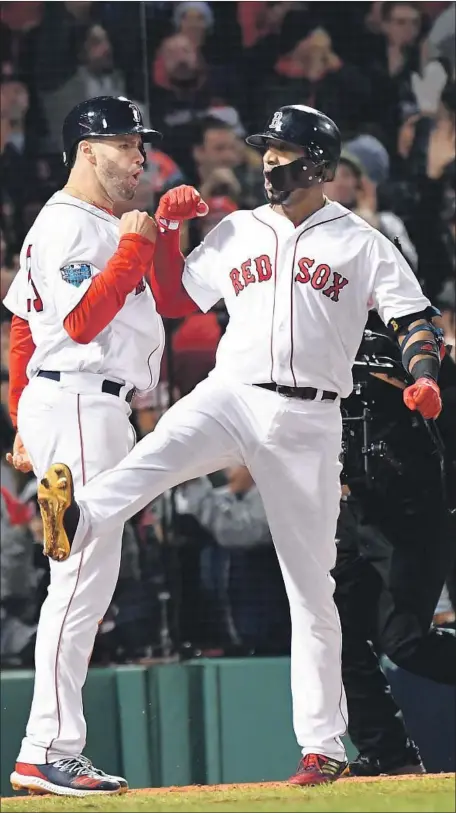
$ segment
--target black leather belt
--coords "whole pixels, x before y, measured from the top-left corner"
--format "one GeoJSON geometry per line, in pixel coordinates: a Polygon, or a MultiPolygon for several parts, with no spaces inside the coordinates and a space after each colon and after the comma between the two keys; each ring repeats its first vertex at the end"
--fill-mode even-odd
{"type": "MultiPolygon", "coordinates": [[[[105,379],[102,383],[101,390],[102,392],[120,397],[120,392],[123,387],[120,383],[105,379]]],[[[60,381],[61,373],[57,371],[52,371],[40,370],[37,375],[39,377],[44,377],[56,381],[60,381]]],[[[126,393],[125,399],[127,403],[130,403],[136,390],[134,388],[126,393]]]]}
{"type": "MultiPolygon", "coordinates": [[[[284,385],[280,385],[273,382],[267,383],[255,384],[255,386],[277,392],[278,394],[293,398],[299,398],[305,400],[315,400],[316,397],[319,390],[313,387],[293,387],[284,385]]],[[[323,401],[334,401],[338,398],[338,394],[334,392],[324,390],[321,399],[323,401]]]]}

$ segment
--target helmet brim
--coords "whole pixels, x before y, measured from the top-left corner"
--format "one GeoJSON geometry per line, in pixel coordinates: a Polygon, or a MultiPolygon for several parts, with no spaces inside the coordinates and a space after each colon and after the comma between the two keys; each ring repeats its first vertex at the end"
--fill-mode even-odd
{"type": "Polygon", "coordinates": [[[72,162],[72,157],[76,148],[81,141],[92,138],[112,138],[124,135],[141,135],[143,142],[157,144],[161,142],[163,138],[163,134],[160,132],[150,128],[146,128],[141,125],[137,125],[126,132],[123,129],[117,132],[105,133],[101,133],[89,132],[85,135],[80,137],[73,145],[70,153],[63,152],[63,162],[66,167],[69,167],[72,162]]]}
{"type": "Polygon", "coordinates": [[[142,136],[144,141],[148,142],[161,141],[163,138],[163,134],[160,132],[153,129],[146,128],[142,127],[138,127],[134,132],[142,136]]]}
{"type": "Polygon", "coordinates": [[[274,133],[262,132],[264,133],[255,134],[248,136],[245,140],[247,144],[257,147],[265,147],[268,140],[281,141],[285,141],[285,139],[282,139],[274,133]]]}
{"type": "Polygon", "coordinates": [[[141,135],[144,142],[160,142],[163,138],[163,134],[158,131],[139,125],[133,128],[132,128],[127,131],[121,130],[117,132],[103,133],[90,132],[85,136],[81,137],[79,141],[91,138],[109,138],[118,137],[124,135],[141,135]]]}

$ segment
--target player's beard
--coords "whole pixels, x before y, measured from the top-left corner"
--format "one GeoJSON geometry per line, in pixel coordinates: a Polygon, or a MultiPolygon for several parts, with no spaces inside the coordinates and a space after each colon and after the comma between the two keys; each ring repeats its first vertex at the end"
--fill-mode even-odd
{"type": "Polygon", "coordinates": [[[275,188],[267,189],[265,187],[265,195],[268,202],[272,205],[282,205],[286,203],[292,192],[288,191],[280,191],[273,189],[275,188]]]}
{"type": "Polygon", "coordinates": [[[104,157],[100,173],[102,183],[109,197],[113,201],[127,201],[132,200],[136,192],[136,188],[130,185],[130,180],[131,174],[124,170],[120,170],[116,162],[110,160],[104,157]]]}

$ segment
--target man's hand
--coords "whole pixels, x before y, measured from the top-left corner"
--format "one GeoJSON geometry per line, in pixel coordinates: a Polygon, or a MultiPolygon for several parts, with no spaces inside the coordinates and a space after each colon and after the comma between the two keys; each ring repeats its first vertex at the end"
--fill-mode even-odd
{"type": "Polygon", "coordinates": [[[403,398],[406,405],[412,411],[417,410],[426,420],[435,419],[439,416],[442,408],[442,401],[438,384],[430,378],[423,377],[418,379],[415,383],[404,390],[403,398]]]}
{"type": "Polygon", "coordinates": [[[157,232],[157,225],[154,219],[144,212],[133,210],[122,215],[119,226],[119,231],[120,237],[126,234],[137,234],[143,236],[151,242],[155,244],[157,232]]]}
{"type": "Polygon", "coordinates": [[[192,219],[198,216],[205,216],[208,212],[208,206],[202,199],[200,193],[193,187],[186,185],[182,185],[167,192],[161,198],[156,213],[156,218],[159,223],[167,227],[175,228],[183,221],[192,219]]]}
{"type": "Polygon", "coordinates": [[[20,472],[27,473],[33,470],[33,466],[19,434],[17,432],[13,446],[13,452],[6,455],[7,462],[20,472]]]}

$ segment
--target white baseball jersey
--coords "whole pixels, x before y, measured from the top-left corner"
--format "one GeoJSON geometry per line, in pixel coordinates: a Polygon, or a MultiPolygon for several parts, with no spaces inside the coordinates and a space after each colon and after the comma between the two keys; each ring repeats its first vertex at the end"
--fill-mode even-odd
{"type": "Polygon", "coordinates": [[[219,299],[224,298],[230,317],[227,329],[219,344],[214,375],[247,383],[273,382],[290,386],[310,386],[335,392],[346,398],[352,390],[352,366],[361,341],[369,309],[376,308],[385,324],[391,319],[423,310],[430,304],[409,266],[395,246],[379,232],[340,204],[327,201],[326,205],[297,227],[266,204],[252,211],[238,211],[226,217],[187,258],[183,275],[183,283],[188,293],[203,311],[209,310],[219,299]]]}
{"type": "Polygon", "coordinates": [[[143,280],[127,297],[124,305],[107,327],[88,344],[81,344],[72,340],[64,328],[64,320],[82,299],[95,275],[102,271],[116,250],[119,242],[119,219],[104,210],[84,202],[63,192],[57,192],[42,209],[25,239],[20,258],[20,268],[4,301],[5,306],[16,315],[28,321],[36,349],[28,365],[27,374],[30,379],[41,369],[65,372],[83,371],[101,374],[141,390],[149,389],[158,383],[164,343],[164,328],[149,287],[143,280]]]}

